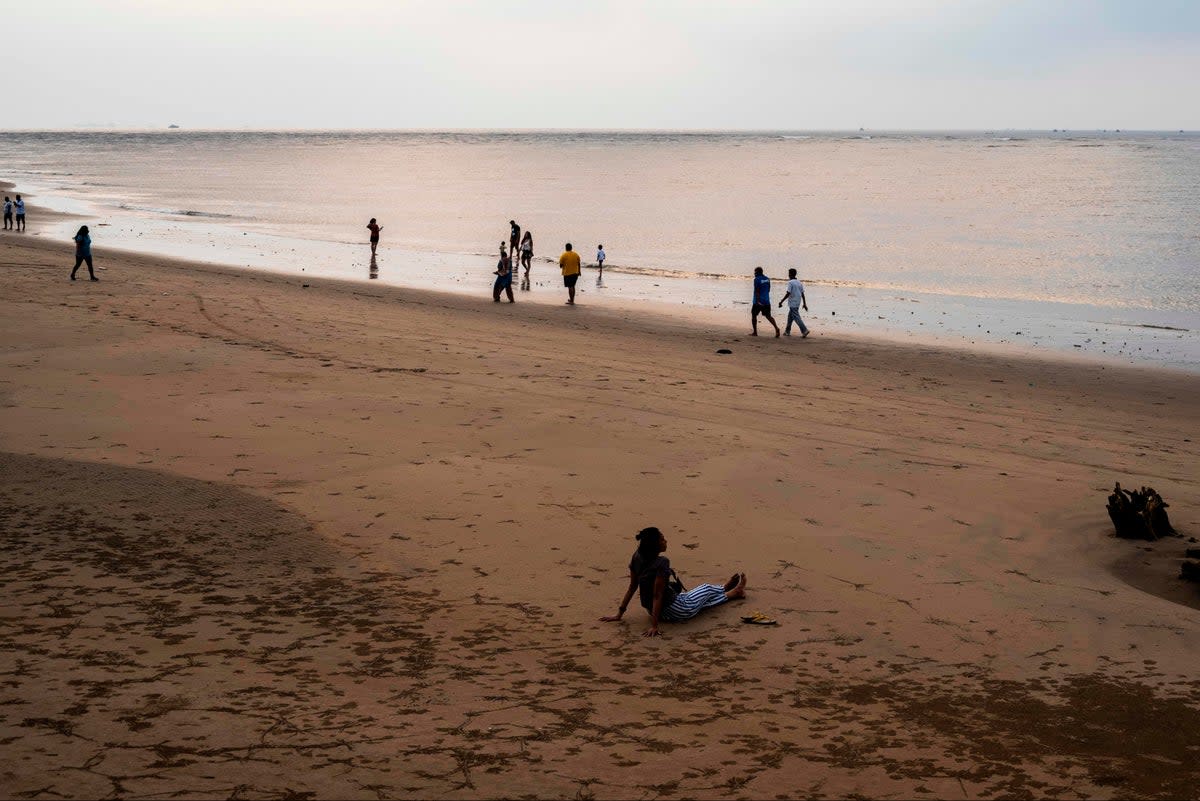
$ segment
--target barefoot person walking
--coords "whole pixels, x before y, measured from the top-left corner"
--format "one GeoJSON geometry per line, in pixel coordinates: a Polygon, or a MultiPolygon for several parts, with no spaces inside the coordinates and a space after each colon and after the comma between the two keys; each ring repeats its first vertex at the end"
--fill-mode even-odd
{"type": "Polygon", "coordinates": [[[758,317],[760,313],[774,328],[776,337],[780,337],[780,330],[773,318],[770,311],[771,306],[770,295],[770,280],[764,273],[762,267],[756,267],[754,273],[754,282],[752,310],[752,336],[758,336],[758,317]]]}
{"type": "Polygon", "coordinates": [[[20,194],[17,193],[15,203],[15,212],[16,230],[24,231],[26,226],[26,221],[25,203],[20,194]]]}
{"type": "Polygon", "coordinates": [[[13,203],[9,196],[5,196],[3,207],[3,226],[4,230],[10,230],[13,226],[13,203]]]}
{"type": "Polygon", "coordinates": [[[380,237],[380,233],[383,227],[377,224],[376,218],[371,218],[366,227],[370,230],[370,244],[372,256],[375,256],[380,237]]]}
{"type": "Polygon", "coordinates": [[[746,577],[744,573],[735,573],[725,585],[703,584],[689,591],[676,591],[667,579],[674,575],[668,557],[662,556],[667,546],[666,538],[658,528],[649,526],[636,535],[639,545],[630,562],[630,582],[617,614],[600,618],[604,623],[620,621],[635,591],[639,591],[641,605],[651,614],[651,626],[642,633],[647,637],[660,636],[659,622],[678,622],[692,618],[704,609],[720,605],[727,601],[745,597],[746,577]]]}
{"type": "Polygon", "coordinates": [[[577,252],[573,251],[572,243],[566,243],[564,252],[560,257],[559,261],[564,283],[568,291],[568,297],[567,304],[574,305],[575,301],[576,284],[581,274],[581,261],[577,252]]]}
{"type": "Polygon", "coordinates": [[[510,232],[509,251],[515,258],[518,253],[519,244],[521,239],[521,226],[513,220],[510,220],[510,232]]]}
{"type": "Polygon", "coordinates": [[[82,263],[86,262],[91,281],[98,281],[93,269],[93,259],[91,249],[91,240],[88,226],[84,225],[78,231],[74,238],[76,246],[75,264],[70,276],[70,280],[76,280],[76,273],[82,263]]]}
{"type": "Polygon", "coordinates": [[[802,338],[807,337],[810,332],[798,313],[802,305],[804,310],[808,310],[803,286],[797,277],[797,270],[793,268],[788,270],[789,279],[785,296],[778,302],[780,308],[786,300],[790,306],[784,334],[790,337],[793,321],[798,325],[802,338]]]}
{"type": "Polygon", "coordinates": [[[603,272],[606,255],[603,244],[599,244],[596,258],[598,269],[597,286],[602,285],[603,272]]]}

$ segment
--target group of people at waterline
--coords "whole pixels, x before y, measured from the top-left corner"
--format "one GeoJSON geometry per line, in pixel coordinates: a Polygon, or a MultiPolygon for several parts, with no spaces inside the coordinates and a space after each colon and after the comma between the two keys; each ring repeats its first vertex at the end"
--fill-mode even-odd
{"type": "MultiPolygon", "coordinates": [[[[510,303],[516,303],[512,287],[514,276],[519,269],[522,273],[520,287],[521,291],[531,291],[530,274],[533,256],[533,233],[526,229],[522,235],[521,225],[510,219],[510,236],[509,243],[501,242],[499,248],[499,259],[494,273],[493,301],[499,303],[503,293],[510,303]],[[513,256],[519,254],[519,267],[514,267],[513,256]]],[[[567,305],[575,305],[576,285],[582,273],[582,260],[571,243],[566,243],[565,248],[559,259],[559,265],[568,296],[567,305]]],[[[602,286],[603,266],[606,256],[602,243],[597,250],[597,264],[599,268],[597,286],[602,286]]]]}
{"type": "MultiPolygon", "coordinates": [[[[796,325],[803,339],[811,333],[800,315],[800,310],[808,311],[805,291],[794,267],[788,270],[788,281],[784,296],[777,304],[781,308],[786,301],[789,308],[785,329],[781,332],[771,313],[771,281],[760,267],[755,267],[751,310],[752,336],[758,336],[758,320],[761,315],[774,327],[776,337],[782,335],[791,336],[792,326],[796,325]]],[[[510,303],[516,303],[512,287],[514,274],[518,272],[513,263],[513,254],[519,254],[521,277],[520,290],[527,291],[531,289],[530,274],[533,252],[533,235],[528,229],[522,233],[521,225],[510,219],[510,237],[508,243],[501,241],[493,286],[493,302],[500,303],[502,293],[510,303]]],[[[576,301],[576,285],[582,272],[581,258],[568,241],[559,259],[559,265],[568,297],[566,303],[573,306],[576,301]]],[[[374,258],[381,228],[373,217],[369,223],[371,251],[374,258]]],[[[602,285],[604,264],[607,255],[601,243],[597,248],[596,263],[598,269],[597,286],[602,285]]]]}
{"type": "MultiPolygon", "coordinates": [[[[771,314],[771,281],[760,267],[755,267],[751,310],[752,336],[758,336],[758,320],[761,315],[774,328],[775,336],[790,335],[794,323],[804,338],[811,333],[800,315],[800,310],[808,311],[804,288],[794,268],[788,270],[789,279],[785,293],[778,306],[788,303],[789,310],[785,328],[782,332],[771,314]]],[[[523,231],[515,221],[510,220],[510,239],[507,247],[502,241],[493,286],[493,301],[499,303],[504,293],[511,304],[515,302],[512,286],[515,271],[511,254],[518,253],[523,272],[520,289],[530,291],[530,273],[533,255],[533,239],[531,231],[523,231]]],[[[566,303],[573,306],[576,301],[576,285],[582,273],[582,260],[571,244],[567,243],[558,261],[568,297],[566,303]]],[[[87,263],[90,280],[98,281],[94,271],[89,227],[84,224],[75,235],[75,262],[69,280],[76,280],[76,274],[82,264],[87,263]]],[[[25,203],[18,194],[14,203],[6,196],[4,207],[4,228],[9,231],[14,222],[22,232],[25,227],[25,203]]],[[[367,226],[370,233],[371,257],[375,257],[383,226],[378,224],[376,218],[371,218],[367,226]]],[[[601,285],[606,254],[602,244],[597,247],[596,265],[598,269],[597,285],[601,285]]]]}

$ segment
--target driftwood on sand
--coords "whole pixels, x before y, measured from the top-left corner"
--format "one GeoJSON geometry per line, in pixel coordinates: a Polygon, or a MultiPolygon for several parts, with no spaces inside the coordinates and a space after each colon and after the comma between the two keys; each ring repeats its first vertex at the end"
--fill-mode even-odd
{"type": "Polygon", "coordinates": [[[1108,500],[1107,508],[1114,525],[1117,537],[1132,539],[1154,540],[1176,533],[1170,523],[1166,510],[1168,505],[1153,488],[1142,487],[1140,491],[1123,490],[1118,482],[1108,500]]]}

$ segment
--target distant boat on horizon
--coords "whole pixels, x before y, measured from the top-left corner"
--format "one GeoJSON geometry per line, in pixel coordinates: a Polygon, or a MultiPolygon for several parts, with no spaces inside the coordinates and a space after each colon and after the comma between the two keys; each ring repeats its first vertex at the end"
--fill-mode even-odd
{"type": "Polygon", "coordinates": [[[178,129],[181,127],[177,124],[169,124],[171,125],[167,125],[168,129],[178,129]]]}

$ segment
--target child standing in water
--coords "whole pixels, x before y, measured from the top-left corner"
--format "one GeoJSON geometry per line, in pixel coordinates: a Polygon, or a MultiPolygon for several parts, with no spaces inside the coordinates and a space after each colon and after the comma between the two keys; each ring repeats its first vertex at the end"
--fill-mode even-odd
{"type": "Polygon", "coordinates": [[[606,257],[603,244],[598,245],[598,249],[596,258],[599,270],[598,274],[597,283],[598,286],[602,284],[603,270],[606,257]]]}

